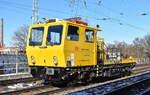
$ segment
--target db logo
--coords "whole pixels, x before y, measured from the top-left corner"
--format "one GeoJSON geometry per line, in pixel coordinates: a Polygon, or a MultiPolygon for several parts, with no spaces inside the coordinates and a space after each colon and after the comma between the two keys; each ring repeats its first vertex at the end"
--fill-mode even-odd
{"type": "Polygon", "coordinates": [[[79,49],[79,47],[75,47],[75,51],[78,51],[79,49]]]}

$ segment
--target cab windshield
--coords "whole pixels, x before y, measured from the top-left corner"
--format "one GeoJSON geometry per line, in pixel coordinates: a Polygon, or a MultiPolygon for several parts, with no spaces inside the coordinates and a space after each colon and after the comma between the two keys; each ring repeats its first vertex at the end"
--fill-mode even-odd
{"type": "Polygon", "coordinates": [[[49,26],[48,28],[47,41],[47,45],[60,45],[61,44],[61,40],[62,36],[63,26],[61,25],[57,25],[55,26],[49,26]]]}
{"type": "Polygon", "coordinates": [[[31,32],[29,45],[31,46],[35,46],[42,45],[43,34],[44,32],[44,27],[35,27],[37,28],[32,28],[31,32]]]}

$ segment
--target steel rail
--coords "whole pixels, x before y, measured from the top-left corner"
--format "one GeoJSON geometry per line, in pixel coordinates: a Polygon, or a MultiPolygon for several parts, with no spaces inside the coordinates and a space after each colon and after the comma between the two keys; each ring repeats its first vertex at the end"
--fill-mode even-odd
{"type": "MultiPolygon", "coordinates": [[[[52,95],[55,94],[55,95],[59,95],[59,94],[68,94],[69,92],[70,91],[74,93],[72,90],[73,90],[77,88],[80,89],[80,87],[82,88],[85,87],[86,90],[86,86],[83,86],[83,85],[82,86],[81,85],[76,87],[65,87],[65,88],[57,89],[52,91],[41,92],[41,93],[38,93],[33,95],[52,95]],[[66,92],[68,92],[66,93],[66,92]]],[[[126,79],[129,79],[130,80],[130,78],[135,78],[136,77],[142,76],[142,75],[138,75],[138,76],[133,76],[128,78],[128,77],[121,80],[116,79],[116,80],[112,80],[113,81],[107,82],[103,84],[98,85],[98,86],[103,86],[103,85],[106,85],[110,83],[114,83],[119,81],[125,81],[126,79]]],[[[149,80],[149,78],[146,78],[140,81],[136,81],[138,84],[139,82],[148,81],[149,80]]],[[[122,85],[122,86],[128,87],[129,85],[126,86],[126,85],[122,85]]],[[[145,75],[145,74],[149,74],[149,73],[144,73],[143,75],[145,75]]],[[[76,94],[73,94],[71,93],[71,95],[76,95],[76,94]]],[[[88,85],[93,85],[92,83],[88,85]]],[[[107,93],[108,94],[110,93],[110,94],[113,94],[109,92],[109,93],[107,93]]],[[[118,95],[118,94],[114,94],[114,95],[118,95]]],[[[119,90],[118,88],[116,91],[119,90]]],[[[96,85],[95,87],[97,87],[96,85]]],[[[118,85],[116,84],[116,85],[118,85]]],[[[135,82],[134,82],[135,83],[135,82]]],[[[131,84],[130,84],[131,85],[131,84]]],[[[115,90],[114,91],[115,91],[115,90]]],[[[113,92],[113,91],[112,91],[113,92]]],[[[106,94],[106,93],[105,94],[106,94]]],[[[122,94],[121,95],[122,95],[122,94]]]]}
{"type": "MultiPolygon", "coordinates": [[[[150,78],[145,78],[147,79],[142,79],[140,80],[125,86],[119,88],[109,92],[109,93],[106,94],[111,95],[129,95],[132,93],[130,92],[134,93],[133,92],[132,90],[136,88],[137,87],[138,87],[138,91],[139,90],[144,88],[143,85],[147,85],[148,83],[150,86],[150,78]]],[[[141,93],[140,91],[139,93],[141,93]]],[[[146,87],[147,86],[145,86],[145,87],[146,87]]]]}
{"type": "MultiPolygon", "coordinates": [[[[101,94],[99,95],[103,94],[102,95],[106,94],[113,95],[111,94],[115,95],[123,95],[121,94],[119,93],[120,94],[116,93],[114,94],[112,93],[116,91],[120,92],[122,92],[118,90],[121,89],[122,89],[126,87],[128,88],[128,87],[133,85],[134,84],[142,83],[144,82],[150,85],[150,72],[146,72],[148,73],[133,75],[128,77],[112,80],[101,84],[97,84],[93,86],[91,84],[91,87],[86,87],[75,90],[74,91],[64,92],[63,93],[70,95],[83,94],[87,95],[87,94],[89,95],[90,94],[94,95],[92,94],[96,95],[99,94],[97,95],[101,94]]],[[[127,94],[125,93],[125,94],[122,94],[124,95],[126,94],[126,95],[129,95],[127,94]]],[[[149,91],[144,92],[146,93],[149,91]]]]}
{"type": "Polygon", "coordinates": [[[5,86],[18,83],[24,83],[36,81],[41,80],[43,79],[36,78],[30,77],[28,78],[22,78],[18,79],[4,80],[0,81],[0,86],[5,86]]]}
{"type": "Polygon", "coordinates": [[[16,90],[12,91],[14,90],[10,91],[4,91],[0,92],[0,95],[6,95],[17,94],[17,95],[25,92],[34,90],[35,89],[39,89],[43,88],[44,90],[44,88],[53,87],[49,85],[44,86],[46,85],[41,85],[43,86],[38,86],[27,88],[16,90]]]}

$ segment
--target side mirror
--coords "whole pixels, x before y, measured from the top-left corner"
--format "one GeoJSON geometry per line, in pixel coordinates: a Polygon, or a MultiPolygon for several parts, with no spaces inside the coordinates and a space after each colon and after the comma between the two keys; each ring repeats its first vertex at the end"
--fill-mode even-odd
{"type": "Polygon", "coordinates": [[[99,28],[99,25],[97,23],[96,27],[99,28]]]}

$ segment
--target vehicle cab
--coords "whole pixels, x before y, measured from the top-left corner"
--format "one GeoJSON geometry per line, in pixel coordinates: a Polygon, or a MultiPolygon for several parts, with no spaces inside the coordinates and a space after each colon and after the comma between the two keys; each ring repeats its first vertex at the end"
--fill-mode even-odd
{"type": "Polygon", "coordinates": [[[66,20],[51,22],[47,22],[42,24],[38,24],[30,26],[28,36],[26,51],[27,53],[28,65],[31,66],[37,66],[56,67],[65,67],[63,68],[70,67],[89,66],[91,66],[96,65],[97,61],[97,53],[96,36],[96,32],[99,30],[96,28],[94,28],[87,25],[88,24],[79,20],[75,20],[71,19],[72,20],[66,20]]]}

